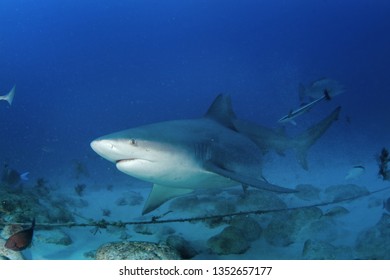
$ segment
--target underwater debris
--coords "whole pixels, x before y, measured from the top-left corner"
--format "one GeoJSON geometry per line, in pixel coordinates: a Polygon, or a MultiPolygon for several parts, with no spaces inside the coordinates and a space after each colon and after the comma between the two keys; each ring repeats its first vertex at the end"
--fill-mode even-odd
{"type": "Polygon", "coordinates": [[[390,171],[388,168],[388,164],[390,160],[390,157],[389,152],[386,148],[382,148],[381,153],[377,159],[379,167],[378,175],[384,180],[390,180],[390,171]]]}
{"type": "Polygon", "coordinates": [[[82,197],[86,188],[86,184],[77,184],[77,185],[74,189],[77,195],[81,197],[81,195],[82,197]]]}
{"type": "Polygon", "coordinates": [[[32,222],[32,224],[30,228],[16,232],[8,238],[4,246],[8,249],[16,251],[21,251],[29,247],[30,246],[32,241],[35,224],[35,217],[32,222]]]}

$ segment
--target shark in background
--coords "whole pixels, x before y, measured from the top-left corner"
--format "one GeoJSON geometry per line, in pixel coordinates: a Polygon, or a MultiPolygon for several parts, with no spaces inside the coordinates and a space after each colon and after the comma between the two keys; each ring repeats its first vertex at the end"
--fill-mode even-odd
{"type": "Polygon", "coordinates": [[[299,90],[299,98],[301,105],[298,109],[292,110],[289,113],[278,120],[279,123],[290,123],[296,126],[295,118],[308,112],[316,105],[322,101],[330,101],[333,97],[338,95],[344,92],[345,90],[344,86],[340,83],[338,81],[326,78],[322,78],[313,82],[307,87],[300,83],[299,90]]]}
{"type": "Polygon", "coordinates": [[[286,193],[297,192],[295,190],[275,185],[265,181],[262,175],[263,154],[271,148],[282,153],[283,149],[296,147],[302,166],[306,167],[306,152],[337,118],[339,107],[331,115],[299,136],[291,138],[255,124],[237,119],[232,108],[230,97],[226,95],[218,95],[204,116],[197,119],[188,119],[167,121],[133,128],[104,136],[91,141],[91,148],[102,157],[116,164],[117,169],[138,179],[153,183],[153,188],[144,206],[142,214],[151,212],[170,199],[191,193],[196,190],[229,187],[239,185],[245,187],[249,186],[273,192],[286,193]]]}
{"type": "Polygon", "coordinates": [[[12,104],[14,98],[15,92],[15,86],[13,86],[13,87],[8,94],[0,96],[0,100],[8,101],[9,105],[13,105],[12,104]]]}
{"type": "Polygon", "coordinates": [[[322,78],[315,81],[311,82],[309,86],[305,86],[301,83],[299,86],[299,99],[302,105],[306,102],[310,102],[321,98],[324,96],[324,92],[326,91],[328,100],[340,94],[345,92],[345,87],[341,83],[336,80],[331,79],[327,78],[322,78]]]}

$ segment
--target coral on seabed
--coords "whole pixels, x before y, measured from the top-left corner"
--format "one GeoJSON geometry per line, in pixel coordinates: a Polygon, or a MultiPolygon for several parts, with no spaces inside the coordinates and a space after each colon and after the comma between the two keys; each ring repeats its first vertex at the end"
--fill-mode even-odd
{"type": "Polygon", "coordinates": [[[115,242],[107,243],[99,247],[96,252],[95,259],[100,260],[176,260],[181,259],[177,251],[173,248],[164,243],[159,243],[136,241],[125,241],[121,242],[115,242]]]}

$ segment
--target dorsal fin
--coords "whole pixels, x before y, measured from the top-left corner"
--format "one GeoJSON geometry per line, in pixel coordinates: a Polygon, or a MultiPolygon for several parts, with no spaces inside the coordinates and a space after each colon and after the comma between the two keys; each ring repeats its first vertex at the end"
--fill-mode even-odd
{"type": "Polygon", "coordinates": [[[210,106],[205,115],[206,118],[208,118],[212,119],[216,121],[222,125],[233,130],[237,131],[234,125],[233,121],[236,117],[234,112],[232,108],[230,96],[222,94],[219,94],[214,100],[212,104],[210,106]]]}

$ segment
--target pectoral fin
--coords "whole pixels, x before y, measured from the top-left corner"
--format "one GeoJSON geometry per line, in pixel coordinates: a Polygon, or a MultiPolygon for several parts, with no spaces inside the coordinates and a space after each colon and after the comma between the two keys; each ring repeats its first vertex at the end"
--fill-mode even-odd
{"type": "Polygon", "coordinates": [[[275,192],[288,193],[292,193],[297,191],[295,190],[278,186],[267,182],[260,179],[253,178],[253,177],[240,174],[234,172],[223,168],[217,165],[210,161],[204,163],[204,168],[209,171],[220,175],[230,179],[239,183],[243,185],[248,185],[257,188],[269,191],[275,192]]]}
{"type": "Polygon", "coordinates": [[[192,189],[178,188],[169,187],[160,185],[154,184],[152,189],[146,202],[143,209],[142,214],[146,214],[152,211],[157,208],[164,203],[173,198],[187,194],[188,194],[194,191],[192,189]]]}

